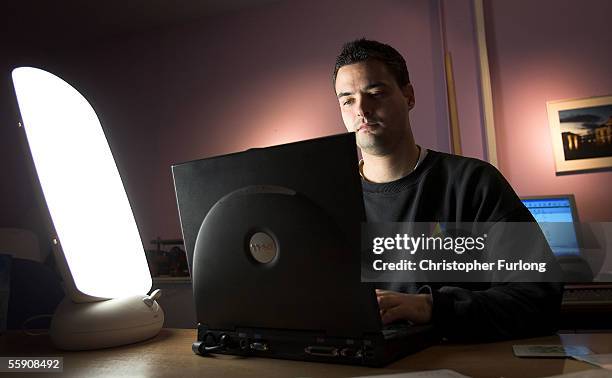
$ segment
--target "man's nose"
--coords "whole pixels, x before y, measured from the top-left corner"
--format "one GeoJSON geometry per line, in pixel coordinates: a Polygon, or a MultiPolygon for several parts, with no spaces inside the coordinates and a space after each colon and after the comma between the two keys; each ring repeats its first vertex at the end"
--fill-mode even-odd
{"type": "Polygon", "coordinates": [[[372,106],[371,101],[368,100],[366,96],[362,97],[360,97],[357,102],[357,115],[363,118],[368,116],[372,114],[372,106]]]}

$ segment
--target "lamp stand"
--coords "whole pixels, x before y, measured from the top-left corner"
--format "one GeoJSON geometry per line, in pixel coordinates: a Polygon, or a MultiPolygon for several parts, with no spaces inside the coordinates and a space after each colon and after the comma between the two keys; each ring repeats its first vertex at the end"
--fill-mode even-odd
{"type": "Polygon", "coordinates": [[[160,290],[156,290],[150,295],[137,295],[128,297],[111,299],[87,303],[75,303],[68,297],[64,298],[56,310],[51,323],[50,334],[53,343],[59,348],[65,350],[84,350],[105,348],[133,343],[151,338],[158,334],[164,323],[164,312],[155,300],[160,296],[160,290]]]}

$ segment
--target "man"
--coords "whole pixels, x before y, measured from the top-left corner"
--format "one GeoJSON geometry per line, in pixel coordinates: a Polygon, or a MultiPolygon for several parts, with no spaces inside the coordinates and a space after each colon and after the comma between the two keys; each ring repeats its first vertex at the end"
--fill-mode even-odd
{"type": "MultiPolygon", "coordinates": [[[[404,59],[395,49],[379,42],[362,39],[345,44],[337,59],[333,76],[335,89],[344,123],[349,132],[355,132],[357,144],[363,154],[359,167],[362,178],[364,201],[368,222],[534,222],[533,218],[501,174],[492,165],[479,160],[451,155],[425,149],[416,144],[411,129],[409,113],[415,106],[415,98],[404,59]]],[[[553,332],[561,300],[561,284],[512,283],[501,285],[466,285],[462,287],[433,285],[403,288],[409,293],[387,290],[376,290],[383,324],[404,320],[416,323],[433,323],[445,337],[464,339],[498,339],[528,336],[553,332]]]]}

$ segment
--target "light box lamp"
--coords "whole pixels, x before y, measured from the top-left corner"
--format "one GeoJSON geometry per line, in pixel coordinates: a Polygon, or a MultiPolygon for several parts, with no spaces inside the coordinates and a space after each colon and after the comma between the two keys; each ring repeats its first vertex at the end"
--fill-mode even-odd
{"type": "Polygon", "coordinates": [[[55,257],[64,281],[67,296],[58,307],[52,319],[50,333],[53,341],[59,348],[73,350],[102,348],[139,341],[155,336],[163,325],[164,312],[155,300],[160,292],[156,291],[148,295],[152,282],[139,232],[113,156],[95,111],[86,99],[73,87],[55,75],[40,69],[20,66],[11,72],[24,131],[46,208],[48,212],[51,237],[55,257]]]}

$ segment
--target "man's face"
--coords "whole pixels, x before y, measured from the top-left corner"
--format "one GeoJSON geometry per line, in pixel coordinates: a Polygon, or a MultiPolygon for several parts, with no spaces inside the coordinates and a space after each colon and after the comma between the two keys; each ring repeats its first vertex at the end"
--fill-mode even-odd
{"type": "Polygon", "coordinates": [[[414,105],[414,97],[412,88],[410,84],[401,89],[392,75],[387,69],[384,63],[375,60],[371,60],[341,67],[338,72],[336,78],[335,88],[345,126],[349,132],[356,132],[357,143],[363,152],[373,155],[385,155],[391,153],[400,143],[404,143],[410,134],[408,112],[414,105]]]}

